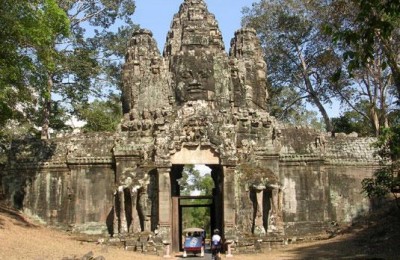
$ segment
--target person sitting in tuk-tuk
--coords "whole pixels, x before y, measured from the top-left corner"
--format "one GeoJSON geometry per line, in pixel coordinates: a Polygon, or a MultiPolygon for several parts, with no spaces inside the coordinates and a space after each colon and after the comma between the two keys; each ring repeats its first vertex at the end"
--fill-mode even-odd
{"type": "MultiPolygon", "coordinates": [[[[204,246],[203,239],[201,235],[200,231],[193,231],[193,233],[191,232],[187,232],[185,237],[184,238],[183,243],[184,241],[183,246],[184,251],[183,256],[184,258],[187,257],[187,253],[189,252],[194,254],[195,255],[199,253],[202,258],[204,255],[204,246]]],[[[201,230],[203,229],[198,229],[201,230]]],[[[186,231],[188,230],[183,230],[186,231]]]]}

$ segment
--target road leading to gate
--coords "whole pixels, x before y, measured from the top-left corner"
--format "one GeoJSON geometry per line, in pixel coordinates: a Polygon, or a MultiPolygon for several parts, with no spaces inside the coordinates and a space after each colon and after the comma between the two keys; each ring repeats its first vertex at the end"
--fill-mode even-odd
{"type": "Polygon", "coordinates": [[[189,255],[185,258],[182,257],[182,259],[199,260],[211,260],[211,252],[205,252],[204,257],[201,257],[198,253],[195,257],[193,254],[187,254],[189,255]]]}
{"type": "Polygon", "coordinates": [[[194,260],[211,260],[211,252],[210,248],[206,246],[206,248],[205,252],[204,257],[201,257],[200,254],[195,255],[191,253],[188,253],[186,258],[183,258],[183,257],[181,254],[179,258],[183,259],[194,260]]]}

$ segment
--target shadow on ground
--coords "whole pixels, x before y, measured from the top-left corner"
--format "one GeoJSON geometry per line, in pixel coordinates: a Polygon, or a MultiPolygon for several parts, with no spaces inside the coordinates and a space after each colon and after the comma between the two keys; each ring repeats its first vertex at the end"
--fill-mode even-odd
{"type": "Polygon", "coordinates": [[[337,237],[320,244],[314,244],[310,246],[305,245],[300,248],[288,249],[289,252],[298,256],[298,259],[400,259],[400,209],[394,206],[390,206],[373,213],[366,217],[360,218],[350,226],[340,231],[337,237]]]}
{"type": "MultiPolygon", "coordinates": [[[[0,214],[3,215],[7,216],[14,220],[16,225],[33,228],[37,227],[38,226],[32,223],[27,219],[21,215],[19,211],[14,209],[13,208],[8,206],[5,202],[1,202],[0,200],[0,214]]],[[[0,219],[0,227],[1,229],[4,225],[4,221],[0,219]]]]}

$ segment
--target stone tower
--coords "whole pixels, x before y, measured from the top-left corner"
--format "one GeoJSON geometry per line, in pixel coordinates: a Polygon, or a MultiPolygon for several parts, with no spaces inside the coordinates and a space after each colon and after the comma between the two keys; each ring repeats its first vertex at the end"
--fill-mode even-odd
{"type": "MultiPolygon", "coordinates": [[[[253,180],[246,180],[252,189],[256,190],[262,196],[255,196],[255,202],[259,208],[255,224],[246,223],[254,229],[265,233],[267,219],[262,210],[263,200],[262,191],[275,184],[274,201],[279,202],[279,189],[274,172],[278,171],[276,163],[268,163],[272,160],[276,162],[280,146],[280,130],[274,118],[269,115],[265,108],[268,95],[266,87],[266,65],[263,59],[261,47],[255,31],[249,28],[238,30],[232,40],[229,55],[225,52],[221,34],[215,17],[208,12],[205,2],[201,0],[185,0],[181,5],[178,13],[174,16],[162,56],[158,52],[151,32],[143,29],[134,32],[128,46],[123,73],[123,106],[125,114],[121,129],[130,137],[114,148],[115,152],[123,150],[126,157],[129,149],[132,154],[144,154],[135,162],[117,162],[117,173],[123,173],[126,168],[144,165],[157,165],[159,187],[163,182],[167,187],[175,185],[168,180],[170,175],[173,183],[179,178],[178,165],[191,164],[207,164],[214,170],[213,175],[217,189],[215,204],[223,205],[222,209],[216,207],[217,215],[225,217],[215,220],[215,227],[228,231],[234,228],[239,215],[233,210],[238,207],[236,198],[223,201],[223,197],[237,193],[235,182],[239,164],[259,165],[257,177],[253,180]],[[271,186],[263,182],[269,178],[271,186]],[[130,141],[135,147],[127,146],[130,141]]],[[[170,187],[158,195],[158,203],[166,206],[160,207],[158,223],[168,229],[174,224],[169,217],[171,209],[170,187]]],[[[275,215],[270,217],[279,220],[274,230],[282,232],[281,217],[281,210],[277,204],[275,215]]]]}
{"type": "Polygon", "coordinates": [[[234,110],[241,108],[250,108],[265,110],[266,100],[268,96],[266,89],[266,65],[264,61],[260,44],[254,29],[242,29],[237,31],[231,43],[231,48],[229,57],[225,51],[221,33],[214,15],[209,13],[204,1],[184,1],[178,13],[174,15],[168,34],[162,57],[158,52],[155,41],[150,31],[142,29],[134,32],[128,46],[124,68],[123,79],[124,83],[123,94],[124,113],[129,113],[132,109],[138,111],[163,109],[167,108],[172,109],[183,106],[187,101],[207,101],[208,105],[217,109],[234,110]]]}

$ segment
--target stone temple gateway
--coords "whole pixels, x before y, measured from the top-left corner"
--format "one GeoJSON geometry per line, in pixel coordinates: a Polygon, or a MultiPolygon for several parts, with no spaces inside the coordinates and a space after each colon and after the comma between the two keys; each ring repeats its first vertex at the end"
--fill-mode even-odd
{"type": "Polygon", "coordinates": [[[56,137],[48,141],[30,139],[15,141],[8,154],[8,162],[0,168],[0,192],[26,213],[47,224],[80,232],[110,234],[114,236],[157,230],[165,243],[171,243],[173,251],[179,250],[181,224],[179,220],[179,182],[184,164],[204,164],[210,167],[215,186],[210,207],[212,228],[219,228],[227,239],[247,234],[266,240],[272,237],[286,237],[317,233],[325,230],[333,222],[348,222],[369,209],[369,202],[360,192],[360,181],[372,173],[377,164],[370,146],[374,139],[343,135],[332,136],[309,128],[284,126],[269,114],[265,107],[268,97],[266,78],[267,68],[259,41],[254,30],[246,27],[237,31],[231,41],[229,55],[225,52],[221,34],[215,16],[209,13],[204,0],[184,0],[173,19],[162,56],[150,31],[142,29],[134,32],[129,40],[123,72],[123,104],[124,117],[119,131],[115,133],[71,134],[56,137]]]}

